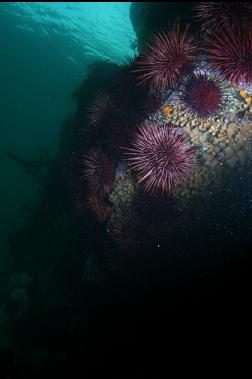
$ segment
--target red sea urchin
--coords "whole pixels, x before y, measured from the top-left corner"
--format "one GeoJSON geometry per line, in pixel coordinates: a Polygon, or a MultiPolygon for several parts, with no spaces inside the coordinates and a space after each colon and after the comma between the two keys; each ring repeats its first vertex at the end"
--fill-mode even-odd
{"type": "Polygon", "coordinates": [[[89,208],[90,208],[96,217],[100,222],[104,222],[105,221],[111,216],[112,212],[112,207],[108,200],[100,198],[99,196],[94,194],[90,194],[87,198],[86,202],[88,207],[89,208]]]}
{"type": "Polygon", "coordinates": [[[113,217],[111,219],[109,230],[110,235],[117,245],[119,249],[130,254],[134,253],[138,250],[139,246],[139,241],[137,236],[138,234],[138,225],[135,216],[131,211],[128,211],[124,214],[117,214],[113,217]]]}
{"type": "Polygon", "coordinates": [[[228,2],[199,2],[195,3],[195,8],[197,12],[197,19],[202,22],[204,29],[216,30],[219,27],[223,25],[227,22],[233,23],[236,22],[241,22],[243,23],[247,21],[252,20],[252,6],[250,2],[228,2]]]}
{"type": "Polygon", "coordinates": [[[196,162],[195,149],[190,146],[189,141],[184,135],[180,133],[179,129],[170,124],[160,126],[153,122],[147,127],[142,124],[133,139],[131,148],[127,148],[127,152],[129,165],[136,173],[138,178],[138,184],[143,182],[145,191],[153,193],[158,190],[170,193],[175,186],[182,183],[189,175],[196,162]]]}
{"type": "Polygon", "coordinates": [[[223,92],[221,83],[219,80],[209,77],[205,74],[200,74],[196,75],[194,74],[188,78],[186,82],[180,98],[187,107],[189,111],[197,116],[202,118],[207,117],[215,114],[219,110],[222,103],[223,96],[223,92]]]}
{"type": "Polygon", "coordinates": [[[93,102],[87,109],[87,118],[89,126],[93,128],[100,127],[104,128],[108,127],[111,121],[111,117],[113,113],[114,109],[112,101],[110,96],[107,92],[103,91],[99,91],[101,92],[98,92],[93,102]]]}
{"type": "Polygon", "coordinates": [[[219,73],[227,80],[235,84],[246,83],[252,83],[252,34],[251,27],[247,30],[242,31],[240,26],[237,24],[226,24],[226,25],[211,35],[206,36],[206,41],[209,46],[205,49],[206,55],[207,67],[219,73]]]}
{"type": "Polygon", "coordinates": [[[101,197],[105,197],[109,196],[113,188],[115,178],[116,168],[115,162],[106,155],[102,150],[98,149],[92,149],[84,158],[82,164],[82,171],[83,179],[87,180],[87,185],[90,191],[97,194],[101,197]]]}
{"type": "Polygon", "coordinates": [[[168,34],[164,32],[159,32],[154,38],[151,45],[147,46],[136,62],[137,68],[135,71],[139,73],[139,83],[147,83],[156,92],[161,93],[170,88],[174,88],[178,83],[182,76],[190,70],[195,60],[199,50],[195,42],[195,39],[189,32],[188,26],[183,33],[178,23],[173,26],[173,27],[168,34]]]}

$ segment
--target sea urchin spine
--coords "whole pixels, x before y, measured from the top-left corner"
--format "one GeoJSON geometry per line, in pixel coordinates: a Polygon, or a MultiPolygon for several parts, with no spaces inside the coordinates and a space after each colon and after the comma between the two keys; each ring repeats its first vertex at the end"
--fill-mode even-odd
{"type": "Polygon", "coordinates": [[[252,6],[250,2],[231,2],[228,1],[224,2],[195,2],[195,8],[197,12],[196,18],[201,21],[204,29],[212,31],[217,29],[223,26],[227,22],[233,23],[238,22],[242,24],[246,24],[249,20],[252,21],[252,6]]]}
{"type": "Polygon", "coordinates": [[[93,149],[83,158],[82,165],[82,175],[83,179],[87,182],[87,186],[90,192],[97,194],[101,197],[108,197],[110,194],[113,188],[115,178],[116,168],[115,162],[106,155],[102,150],[98,149],[93,149]]]}
{"type": "Polygon", "coordinates": [[[162,93],[169,88],[174,88],[178,83],[182,76],[191,69],[199,51],[194,37],[189,32],[188,26],[183,33],[178,23],[173,26],[173,27],[168,34],[164,32],[159,32],[154,38],[151,45],[147,46],[136,62],[137,68],[135,71],[138,72],[139,78],[139,83],[145,83],[149,85],[151,89],[158,93],[162,93]]]}
{"type": "Polygon", "coordinates": [[[86,202],[87,206],[91,209],[94,214],[99,221],[102,222],[106,221],[111,216],[112,212],[112,207],[108,200],[100,198],[99,196],[94,194],[90,194],[87,198],[86,202]]]}
{"type": "Polygon", "coordinates": [[[238,85],[241,83],[252,83],[252,34],[251,27],[247,30],[242,31],[240,25],[236,24],[227,24],[215,33],[209,36],[205,39],[209,46],[205,49],[206,53],[207,67],[222,75],[227,80],[238,85]]]}
{"type": "Polygon", "coordinates": [[[132,142],[132,147],[126,149],[130,168],[137,173],[138,183],[143,183],[145,190],[152,193],[158,190],[170,193],[176,185],[180,184],[186,180],[196,162],[195,153],[195,149],[189,145],[189,141],[177,128],[170,124],[160,126],[153,122],[148,127],[141,125],[138,131],[135,135],[132,142]]]}
{"type": "Polygon", "coordinates": [[[197,75],[193,74],[188,78],[186,82],[180,98],[186,106],[188,108],[189,112],[201,118],[204,118],[215,114],[220,108],[222,103],[223,95],[222,85],[220,81],[216,79],[209,77],[205,74],[199,74],[197,75]]]}

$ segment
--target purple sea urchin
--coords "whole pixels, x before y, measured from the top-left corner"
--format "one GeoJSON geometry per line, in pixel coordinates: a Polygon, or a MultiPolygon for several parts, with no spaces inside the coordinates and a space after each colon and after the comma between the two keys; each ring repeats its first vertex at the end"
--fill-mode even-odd
{"type": "Polygon", "coordinates": [[[189,32],[188,26],[183,33],[178,23],[173,26],[173,27],[168,34],[164,32],[157,33],[151,44],[147,47],[140,56],[136,63],[137,67],[136,71],[139,75],[139,83],[146,83],[154,90],[159,93],[161,93],[169,88],[174,88],[178,83],[181,78],[192,66],[199,51],[194,37],[189,32]]]}
{"type": "Polygon", "coordinates": [[[127,154],[130,168],[136,172],[138,179],[138,183],[143,183],[144,189],[148,192],[154,193],[155,191],[160,190],[164,193],[166,192],[170,193],[175,186],[183,182],[189,175],[195,163],[195,149],[190,146],[188,139],[175,128],[172,124],[168,124],[161,126],[153,122],[148,127],[141,125],[138,130],[133,139],[131,148],[127,148],[127,154]]]}
{"type": "Polygon", "coordinates": [[[211,69],[222,75],[227,80],[235,84],[246,83],[252,83],[252,33],[251,29],[242,31],[240,26],[237,24],[226,24],[225,26],[214,33],[206,37],[206,41],[209,47],[205,48],[206,54],[207,66],[211,69]]]}
{"type": "Polygon", "coordinates": [[[131,254],[138,249],[139,242],[137,236],[137,223],[134,214],[130,211],[129,211],[122,215],[120,214],[115,215],[111,220],[110,227],[110,234],[112,238],[118,246],[120,250],[127,252],[131,254]]]}
{"type": "Polygon", "coordinates": [[[111,215],[112,213],[112,207],[109,202],[105,199],[100,198],[99,196],[94,194],[90,194],[87,198],[86,202],[88,207],[89,208],[90,208],[99,221],[102,222],[106,221],[111,215]]]}
{"type": "Polygon", "coordinates": [[[113,114],[114,109],[110,95],[106,92],[105,91],[102,91],[98,92],[94,100],[91,105],[87,108],[87,118],[89,126],[93,128],[100,127],[104,128],[108,127],[110,123],[111,117],[113,114]]]}
{"type": "Polygon", "coordinates": [[[87,185],[90,191],[102,197],[106,197],[110,195],[111,191],[112,191],[115,178],[116,167],[115,162],[106,155],[102,150],[98,149],[92,149],[83,159],[82,165],[83,167],[82,172],[83,178],[87,181],[87,185]]]}
{"type": "Polygon", "coordinates": [[[187,107],[190,112],[202,118],[207,117],[214,114],[219,110],[222,103],[223,95],[222,89],[221,82],[216,79],[208,77],[206,74],[199,74],[197,75],[193,74],[188,78],[186,82],[180,98],[184,103],[187,107]]]}
{"type": "Polygon", "coordinates": [[[252,20],[252,6],[250,2],[199,2],[195,4],[195,8],[197,12],[196,18],[202,22],[204,29],[216,30],[218,27],[222,26],[227,22],[233,23],[238,21],[243,23],[248,20],[252,20]]]}

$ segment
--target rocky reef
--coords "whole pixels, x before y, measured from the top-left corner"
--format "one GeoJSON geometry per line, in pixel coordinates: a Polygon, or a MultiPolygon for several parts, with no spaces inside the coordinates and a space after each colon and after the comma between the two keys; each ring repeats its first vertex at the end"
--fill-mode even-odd
{"type": "MultiPolygon", "coordinates": [[[[187,321],[196,328],[197,314],[206,323],[218,312],[230,317],[234,307],[243,305],[243,315],[248,308],[251,259],[252,139],[252,76],[250,82],[227,80],[220,71],[209,66],[210,57],[205,50],[208,36],[217,32],[203,23],[198,36],[194,33],[201,21],[194,4],[176,3],[132,3],[132,16],[139,39],[139,54],[134,61],[122,66],[100,61],[90,65],[88,77],[73,94],[76,101],[76,112],[63,123],[59,154],[50,162],[38,209],[32,210],[27,223],[14,231],[9,243],[13,266],[13,272],[0,299],[0,350],[6,358],[3,366],[13,378],[18,369],[35,371],[39,368],[43,378],[48,373],[66,373],[85,359],[85,373],[94,374],[97,360],[103,369],[109,366],[110,346],[131,346],[136,334],[143,352],[148,351],[144,344],[149,339],[154,342],[157,334],[167,333],[176,339],[178,331],[173,325],[185,326],[185,315],[189,315],[187,321]],[[166,26],[175,21],[167,30],[158,33],[155,29],[166,26]],[[180,24],[175,19],[183,11],[180,24]],[[189,17],[192,24],[191,29],[186,26],[189,17]],[[154,32],[154,39],[149,36],[154,32]]],[[[251,60],[241,68],[237,72],[249,77],[251,60]]],[[[122,363],[121,351],[113,354],[113,365],[122,363]]],[[[240,33],[240,45],[247,50],[247,35],[240,33]]],[[[233,68],[233,55],[228,62],[233,68]]]]}

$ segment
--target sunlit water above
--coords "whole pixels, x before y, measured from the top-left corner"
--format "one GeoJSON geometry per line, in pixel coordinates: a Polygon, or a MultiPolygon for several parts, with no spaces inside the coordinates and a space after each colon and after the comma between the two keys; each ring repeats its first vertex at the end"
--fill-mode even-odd
{"type": "MultiPolygon", "coordinates": [[[[123,3],[115,3],[111,2],[101,3],[88,2],[84,3],[76,2],[69,2],[59,3],[55,2],[47,3],[38,2],[34,3],[20,2],[16,2],[3,7],[4,10],[20,17],[19,22],[15,27],[36,33],[39,36],[47,38],[53,35],[57,35],[71,37],[73,42],[78,42],[83,48],[86,57],[104,59],[119,63],[128,57],[132,57],[134,52],[133,47],[136,37],[129,18],[129,9],[131,3],[127,2],[123,3]]],[[[67,58],[78,64],[76,57],[67,56],[67,58]]]]}

